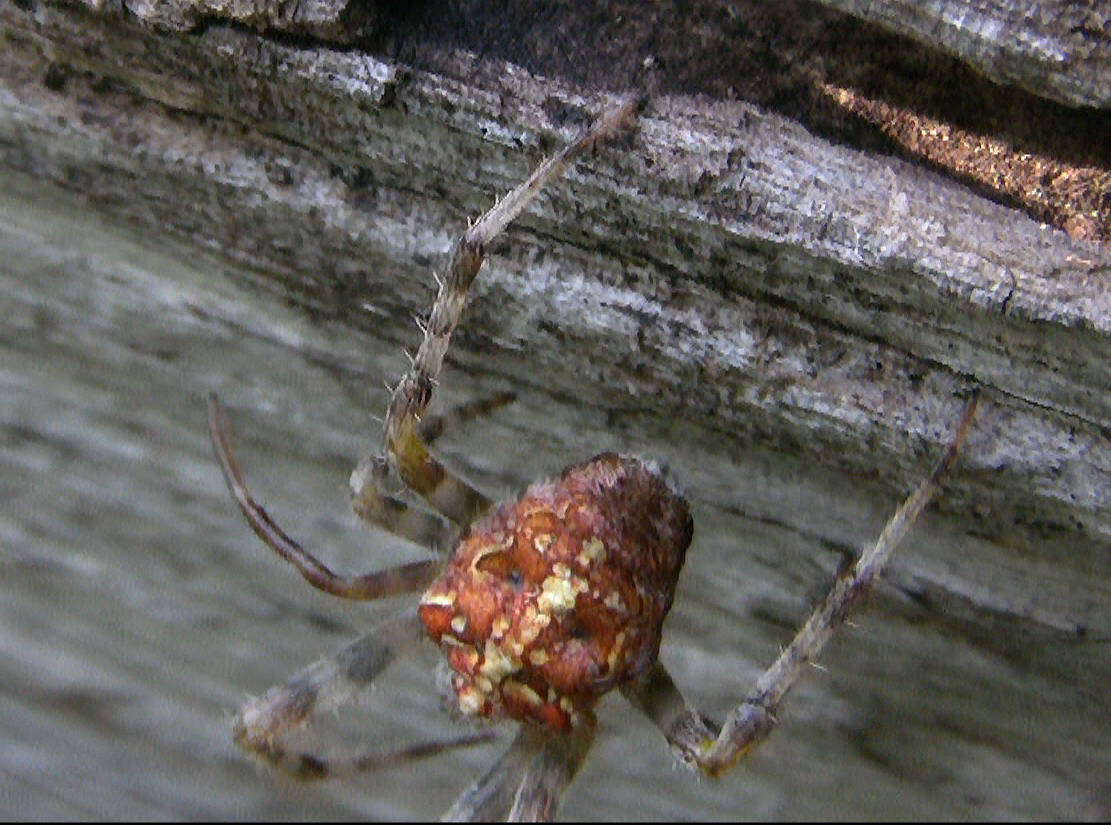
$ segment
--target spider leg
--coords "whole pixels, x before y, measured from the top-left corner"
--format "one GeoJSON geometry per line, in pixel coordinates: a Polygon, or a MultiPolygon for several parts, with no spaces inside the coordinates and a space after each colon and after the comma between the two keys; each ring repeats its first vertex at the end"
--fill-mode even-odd
{"type": "Polygon", "coordinates": [[[513,742],[491,769],[462,794],[443,817],[444,821],[488,821],[501,820],[529,822],[549,821],[555,816],[559,803],[584,761],[594,737],[596,726],[593,719],[583,726],[569,733],[555,733],[527,725],[521,726],[513,742]]]}
{"type": "Polygon", "coordinates": [[[979,402],[976,391],[965,407],[951,441],[929,477],[921,483],[895,512],[874,544],[864,550],[856,564],[838,579],[821,605],[817,608],[771,667],[758,679],[755,688],[730,715],[719,731],[688,704],[663,666],[658,662],[641,676],[621,688],[625,696],[657,725],[681,759],[712,777],[726,772],[768,736],[776,723],[779,704],[809,663],[813,663],[837,626],[844,622],[880,573],[890,557],[949,472],[969,431],[979,402]]]}
{"type": "Polygon", "coordinates": [[[388,483],[389,473],[385,459],[372,454],[361,460],[351,475],[349,483],[352,509],[362,520],[440,554],[448,553],[456,535],[456,528],[440,516],[409,504],[381,489],[388,483]]]}
{"type": "Polygon", "coordinates": [[[446,740],[425,742],[392,752],[345,754],[324,757],[288,748],[281,741],[282,734],[306,724],[315,713],[338,706],[368,689],[376,678],[398,657],[416,648],[423,637],[423,629],[414,613],[385,624],[343,649],[334,657],[321,660],[299,672],[286,683],[249,702],[241,709],[234,722],[234,740],[244,750],[294,778],[308,781],[388,767],[413,759],[433,755],[453,748],[473,745],[493,738],[492,732],[482,732],[446,740]]]}
{"type": "Polygon", "coordinates": [[[343,577],[336,574],[290,537],[274,522],[263,507],[255,501],[247,487],[230,447],[230,424],[218,399],[214,394],[209,397],[208,413],[211,438],[228,487],[249,524],[258,537],[281,557],[295,566],[304,578],[315,587],[327,593],[354,600],[367,600],[420,590],[427,586],[438,572],[439,562],[435,560],[416,562],[360,576],[343,577]]]}
{"type": "Polygon", "coordinates": [[[409,370],[394,390],[385,422],[385,450],[390,464],[409,487],[423,497],[435,509],[459,525],[465,526],[491,505],[490,500],[466,482],[453,476],[429,453],[420,423],[428,406],[453,333],[460,320],[469,289],[483,262],[488,246],[505,227],[520,214],[545,185],[559,176],[573,159],[597,144],[614,136],[632,119],[639,104],[639,99],[632,99],[607,112],[575,141],[541,164],[528,179],[502,198],[462,235],[452,253],[440,282],[440,288],[426,325],[425,335],[409,370]]]}
{"type": "MultiPolygon", "coordinates": [[[[374,525],[440,553],[447,553],[454,541],[456,530],[441,517],[410,505],[381,489],[389,483],[389,469],[386,459],[377,455],[370,455],[362,459],[351,474],[350,484],[352,508],[359,517],[374,525]]],[[[512,402],[516,396],[511,392],[500,392],[458,406],[438,415],[426,415],[419,423],[419,434],[426,444],[431,444],[447,430],[488,414],[512,402]]]]}
{"type": "Polygon", "coordinates": [[[502,821],[508,816],[518,789],[530,764],[538,755],[544,744],[538,730],[522,725],[512,743],[489,770],[461,794],[449,810],[443,815],[442,822],[502,821]]]}
{"type": "Polygon", "coordinates": [[[531,763],[519,787],[507,820],[518,822],[547,822],[554,818],[564,794],[580,769],[589,751],[595,732],[595,725],[591,719],[591,723],[569,733],[545,736],[542,751],[531,763]]]}
{"type": "Polygon", "coordinates": [[[684,697],[663,664],[657,660],[651,667],[634,679],[621,685],[620,689],[625,698],[653,722],[663,734],[675,753],[683,762],[692,767],[698,766],[701,756],[718,738],[720,730],[715,724],[701,715],[684,697]]]}
{"type": "Polygon", "coordinates": [[[430,445],[446,431],[491,413],[511,403],[516,400],[516,393],[504,391],[461,404],[437,415],[425,415],[421,420],[418,427],[419,434],[426,444],[430,445]]]}

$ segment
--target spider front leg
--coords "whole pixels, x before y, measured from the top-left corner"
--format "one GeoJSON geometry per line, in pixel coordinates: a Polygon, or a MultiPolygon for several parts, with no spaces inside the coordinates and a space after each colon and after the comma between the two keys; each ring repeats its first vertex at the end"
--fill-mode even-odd
{"type": "Polygon", "coordinates": [[[809,663],[813,663],[838,626],[844,622],[881,572],[885,564],[948,474],[969,432],[979,403],[976,391],[965,407],[950,443],[929,477],[923,481],[891,517],[877,541],[863,552],[854,566],[837,580],[822,604],[814,611],[792,641],[767,671],[758,679],[755,688],[731,714],[719,730],[688,703],[662,664],[656,662],[650,669],[622,687],[623,694],[662,731],[675,752],[687,763],[712,776],[722,775],[767,737],[777,722],[778,705],[809,663]]]}
{"type": "Polygon", "coordinates": [[[363,458],[351,474],[349,483],[351,498],[350,502],[353,512],[366,522],[441,554],[449,552],[456,534],[455,527],[437,515],[413,506],[381,489],[388,484],[389,474],[387,460],[377,454],[363,458]]]}
{"type": "Polygon", "coordinates": [[[640,99],[631,99],[609,111],[572,143],[540,165],[526,181],[509,192],[471,226],[458,241],[439,283],[439,291],[425,327],[425,335],[409,370],[394,390],[385,422],[385,452],[390,465],[410,488],[424,498],[432,507],[458,525],[467,526],[479,514],[489,509],[491,501],[465,481],[454,476],[429,452],[422,422],[453,333],[460,320],[469,290],[482,265],[489,245],[526,207],[545,185],[557,178],[572,160],[600,142],[613,137],[631,121],[640,103],[640,99]]]}
{"type": "MultiPolygon", "coordinates": [[[[383,490],[389,483],[389,469],[387,459],[379,455],[369,455],[360,461],[350,477],[351,504],[355,513],[367,522],[441,553],[447,553],[457,532],[439,516],[411,506],[383,490]]],[[[483,398],[457,406],[439,415],[426,415],[419,421],[418,434],[426,445],[432,444],[446,430],[488,414],[512,402],[517,397],[511,392],[499,392],[483,398]]]]}
{"type": "Polygon", "coordinates": [[[426,444],[431,445],[445,432],[456,427],[492,413],[516,400],[516,393],[509,391],[502,391],[457,406],[437,415],[424,415],[419,422],[419,435],[426,444]]]}
{"type": "Polygon", "coordinates": [[[321,660],[298,673],[286,683],[249,702],[241,709],[234,722],[234,738],[238,745],[272,766],[297,779],[316,780],[357,772],[381,769],[413,759],[437,754],[449,749],[477,744],[493,738],[490,732],[482,732],[446,740],[426,742],[391,752],[338,755],[323,757],[288,748],[281,741],[282,734],[306,724],[314,714],[347,702],[368,689],[376,678],[398,657],[416,649],[423,637],[423,628],[414,614],[381,626],[345,648],[334,657],[321,660]]]}
{"type": "Polygon", "coordinates": [[[209,399],[208,414],[211,439],[227,485],[241,511],[258,537],[281,557],[296,567],[303,577],[316,588],[333,595],[356,600],[368,600],[421,590],[431,582],[439,569],[439,561],[431,560],[411,563],[361,576],[343,577],[336,574],[290,537],[272,520],[267,512],[251,495],[230,446],[231,432],[227,416],[214,393],[209,399]]]}

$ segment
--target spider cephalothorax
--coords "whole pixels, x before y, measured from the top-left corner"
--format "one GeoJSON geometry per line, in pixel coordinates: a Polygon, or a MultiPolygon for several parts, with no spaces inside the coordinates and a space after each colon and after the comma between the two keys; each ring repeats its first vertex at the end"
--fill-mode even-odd
{"type": "Polygon", "coordinates": [[[637,100],[620,104],[498,202],[463,234],[447,263],[412,366],[395,388],[384,425],[384,449],[361,463],[352,476],[353,510],[367,521],[436,551],[453,547],[446,562],[426,560],[360,576],[340,577],[284,533],[250,494],[231,451],[228,423],[215,396],[210,402],[210,429],[227,484],[255,533],[318,589],[350,599],[373,599],[400,593],[425,592],[416,610],[376,628],[334,656],[316,663],[242,708],[234,725],[236,741],[248,752],[302,779],[317,779],[347,771],[373,769],[489,739],[488,730],[387,753],[324,758],[290,749],[283,734],[370,686],[391,661],[431,636],[446,654],[454,705],[466,716],[489,721],[502,717],[522,722],[512,745],[490,770],[462,794],[447,816],[453,819],[549,819],[587,755],[596,726],[593,710],[600,697],[616,688],[657,726],[680,759],[711,777],[724,773],[771,732],[783,697],[873,581],[948,472],[971,425],[977,402],[974,395],[937,467],[896,512],[877,541],[835,583],[828,596],[720,728],[690,707],[658,657],[662,624],[671,604],[693,528],[687,503],[653,462],[608,453],[569,467],[557,479],[531,485],[517,500],[496,504],[438,462],[427,447],[447,426],[489,412],[513,399],[507,392],[435,416],[427,412],[447,348],[489,244],[573,158],[624,129],[635,116],[637,100]],[[385,492],[398,478],[434,512],[413,506],[385,492]]]}
{"type": "Polygon", "coordinates": [[[670,606],[693,527],[687,503],[651,462],[605,453],[585,463],[569,467],[557,479],[532,485],[515,501],[504,502],[471,525],[459,541],[442,575],[422,597],[418,611],[430,637],[441,645],[453,673],[452,686],[463,714],[493,719],[504,715],[564,732],[590,718],[600,696],[643,671],[657,658],[663,621],[670,606]]]}

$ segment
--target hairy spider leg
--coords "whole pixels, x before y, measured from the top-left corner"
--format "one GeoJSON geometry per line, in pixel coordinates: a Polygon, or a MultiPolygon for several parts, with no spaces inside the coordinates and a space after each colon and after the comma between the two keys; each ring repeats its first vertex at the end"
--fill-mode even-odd
{"type": "MultiPolygon", "coordinates": [[[[449,552],[456,538],[456,529],[437,515],[413,506],[382,490],[390,481],[387,460],[379,455],[372,455],[362,458],[350,477],[351,505],[354,512],[365,521],[442,554],[449,552]]],[[[431,444],[447,430],[488,414],[512,402],[516,396],[511,392],[500,392],[471,402],[465,403],[438,415],[426,415],[419,423],[419,433],[426,444],[431,444]]]]}
{"type": "Polygon", "coordinates": [[[828,640],[868,590],[892,554],[948,474],[970,430],[980,395],[975,390],[963,411],[951,441],[929,477],[918,486],[893,515],[874,544],[864,550],[856,564],[836,581],[831,591],[768,670],[758,679],[755,688],[718,729],[687,702],[662,664],[658,662],[632,682],[622,686],[622,693],[662,731],[674,751],[686,762],[710,776],[722,775],[767,737],[777,722],[778,705],[809,663],[813,663],[828,640]]]}
{"type": "Polygon", "coordinates": [[[548,821],[555,816],[560,800],[584,761],[594,737],[596,725],[592,722],[568,734],[554,735],[542,729],[522,724],[513,742],[487,773],[464,791],[443,817],[443,821],[548,821]]]}
{"type": "Polygon", "coordinates": [[[409,370],[394,390],[385,421],[385,450],[390,465],[413,491],[419,494],[436,510],[460,526],[465,526],[491,506],[491,501],[465,481],[454,476],[431,454],[421,432],[421,421],[430,401],[451,337],[461,318],[469,289],[483,262],[488,246],[505,227],[520,214],[545,185],[557,178],[574,158],[619,132],[633,117],[641,101],[637,98],[625,102],[606,113],[576,140],[540,165],[527,180],[502,198],[461,236],[439,280],[440,287],[425,328],[425,335],[409,370]]]}
{"type": "Polygon", "coordinates": [[[251,495],[230,447],[231,434],[229,421],[216,395],[209,396],[208,411],[210,435],[228,487],[249,524],[258,537],[281,557],[293,565],[310,584],[327,593],[353,600],[369,600],[422,590],[435,578],[441,563],[437,560],[425,560],[359,576],[344,577],[335,573],[285,533],[251,495]]]}
{"type": "Polygon", "coordinates": [[[286,747],[280,740],[284,733],[307,724],[314,714],[344,704],[370,688],[374,680],[399,656],[415,650],[423,638],[423,628],[415,614],[409,614],[377,628],[343,649],[334,657],[322,659],[299,672],[286,683],[249,702],[241,709],[234,722],[234,739],[239,746],[272,766],[297,779],[311,781],[357,772],[381,769],[414,759],[438,754],[450,749],[478,744],[494,738],[492,732],[481,732],[449,739],[421,743],[394,751],[340,754],[320,756],[286,747]]]}

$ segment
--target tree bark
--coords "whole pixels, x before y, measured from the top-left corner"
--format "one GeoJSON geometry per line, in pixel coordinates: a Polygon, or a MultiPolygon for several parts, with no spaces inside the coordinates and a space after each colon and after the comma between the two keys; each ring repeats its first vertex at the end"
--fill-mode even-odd
{"type": "Polygon", "coordinates": [[[1111,10],[1105,4],[1047,0],[1032,3],[1019,0],[990,0],[986,3],[963,0],[932,0],[928,3],[902,0],[821,0],[824,4],[839,9],[958,56],[995,81],[1016,85],[1035,94],[1072,106],[1111,107],[1111,10]]]}

